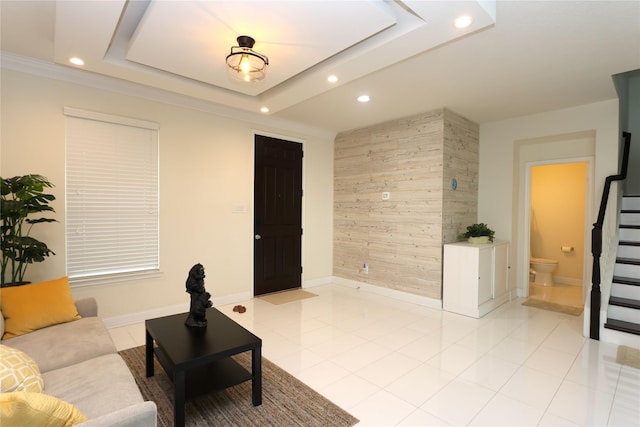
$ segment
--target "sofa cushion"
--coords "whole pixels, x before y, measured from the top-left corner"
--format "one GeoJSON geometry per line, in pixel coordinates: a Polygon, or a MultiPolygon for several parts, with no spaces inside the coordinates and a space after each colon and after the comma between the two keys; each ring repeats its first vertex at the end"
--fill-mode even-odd
{"type": "Polygon", "coordinates": [[[92,419],[122,408],[144,401],[132,375],[122,358],[116,353],[95,358],[67,367],[43,373],[45,386],[44,393],[55,396],[63,400],[71,402],[88,417],[92,419]]]}
{"type": "Polygon", "coordinates": [[[42,377],[39,369],[34,360],[22,351],[4,345],[0,345],[0,392],[4,393],[9,392],[41,392],[44,386],[42,377]]]}
{"type": "Polygon", "coordinates": [[[109,333],[101,319],[96,317],[87,317],[76,321],[57,325],[35,331],[28,334],[5,340],[2,343],[25,352],[34,359],[42,373],[77,363],[94,357],[116,353],[117,350],[109,333]]]}
{"type": "Polygon", "coordinates": [[[153,427],[157,427],[157,408],[155,403],[151,401],[145,401],[145,402],[134,404],[96,418],[93,418],[79,425],[79,427],[153,427]]]}
{"type": "Polygon", "coordinates": [[[80,318],[71,293],[67,276],[59,279],[35,284],[0,288],[0,306],[5,322],[5,331],[2,339],[6,339],[29,333],[38,329],[57,324],[69,322],[80,318]]]}
{"type": "Polygon", "coordinates": [[[31,426],[54,427],[63,427],[72,426],[88,420],[79,410],[69,403],[60,400],[52,396],[40,393],[22,392],[0,393],[0,415],[3,427],[18,427],[31,426]]]}

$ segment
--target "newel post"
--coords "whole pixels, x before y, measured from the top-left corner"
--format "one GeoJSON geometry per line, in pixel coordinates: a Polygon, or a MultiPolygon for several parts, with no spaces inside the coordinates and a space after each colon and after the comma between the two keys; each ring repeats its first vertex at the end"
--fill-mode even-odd
{"type": "Polygon", "coordinates": [[[599,340],[600,324],[601,291],[600,286],[601,282],[600,259],[602,248],[602,224],[595,223],[592,232],[592,253],[593,257],[592,280],[591,296],[590,323],[590,338],[592,339],[599,340]]]}

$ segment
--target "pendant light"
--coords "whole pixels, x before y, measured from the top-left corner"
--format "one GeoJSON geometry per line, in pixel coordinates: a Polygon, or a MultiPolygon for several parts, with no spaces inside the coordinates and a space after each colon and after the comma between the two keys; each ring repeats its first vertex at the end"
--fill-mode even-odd
{"type": "Polygon", "coordinates": [[[245,82],[253,82],[263,80],[266,75],[266,68],[269,63],[266,56],[254,51],[253,48],[255,41],[252,37],[246,36],[240,36],[237,38],[238,46],[232,46],[230,53],[226,58],[226,62],[229,68],[229,74],[234,79],[245,82]]]}

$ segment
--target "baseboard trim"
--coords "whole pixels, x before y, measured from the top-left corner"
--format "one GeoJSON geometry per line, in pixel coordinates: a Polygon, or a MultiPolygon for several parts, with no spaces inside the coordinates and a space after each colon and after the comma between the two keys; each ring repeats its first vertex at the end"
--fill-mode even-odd
{"type": "Polygon", "coordinates": [[[554,283],[561,284],[563,284],[575,286],[583,286],[583,283],[581,279],[569,277],[559,276],[554,275],[553,278],[554,283]]]}
{"type": "Polygon", "coordinates": [[[104,317],[103,321],[108,329],[120,327],[142,322],[148,319],[172,315],[188,311],[189,309],[189,302],[186,303],[173,305],[122,315],[108,317],[104,317]]]}
{"type": "Polygon", "coordinates": [[[216,297],[212,298],[212,302],[215,307],[231,304],[237,303],[249,300],[253,298],[253,291],[244,292],[221,297],[216,297]]]}
{"type": "Polygon", "coordinates": [[[327,285],[333,283],[333,278],[331,277],[322,277],[324,278],[320,278],[308,280],[303,282],[302,287],[303,289],[307,288],[311,288],[319,286],[327,285]]]}
{"type": "MultiPolygon", "coordinates": [[[[362,282],[333,276],[304,281],[301,288],[311,288],[330,284],[334,283],[340,285],[352,288],[358,288],[364,291],[399,300],[439,310],[442,310],[442,301],[401,291],[381,287],[362,282]]],[[[162,307],[123,315],[113,316],[103,318],[103,321],[108,329],[120,327],[143,322],[148,319],[172,315],[187,312],[189,309],[189,302],[185,303],[162,307]]],[[[246,301],[253,298],[252,292],[245,292],[221,297],[216,297],[212,298],[212,302],[215,307],[246,301]]]]}
{"type": "MultiPolygon", "coordinates": [[[[107,317],[102,319],[108,329],[120,327],[143,322],[146,320],[175,314],[184,313],[189,311],[189,301],[185,303],[162,307],[123,315],[107,317]]],[[[254,297],[249,291],[222,297],[215,297],[210,299],[215,307],[231,304],[238,302],[246,301],[254,297]]]]}
{"type": "Polygon", "coordinates": [[[397,290],[382,287],[349,279],[333,276],[332,282],[337,284],[354,288],[358,288],[362,290],[383,296],[431,308],[439,310],[442,310],[442,300],[438,300],[431,298],[417,295],[397,290]]]}

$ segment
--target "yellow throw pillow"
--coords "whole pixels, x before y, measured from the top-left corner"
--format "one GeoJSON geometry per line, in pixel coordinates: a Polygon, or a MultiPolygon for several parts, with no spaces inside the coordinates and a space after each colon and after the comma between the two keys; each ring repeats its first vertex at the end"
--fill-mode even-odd
{"type": "Polygon", "coordinates": [[[0,424],[4,427],[23,427],[27,426],[50,427],[63,427],[72,426],[87,421],[87,417],[71,404],[58,399],[52,396],[40,393],[18,392],[0,394],[0,424]]]}
{"type": "Polygon", "coordinates": [[[9,392],[18,392],[22,391],[31,392],[42,392],[44,384],[39,368],[33,359],[22,351],[4,345],[0,345],[0,392],[4,393],[9,392]]]}
{"type": "Polygon", "coordinates": [[[0,307],[5,319],[5,332],[2,339],[6,339],[21,335],[46,327],[79,319],[81,318],[77,311],[71,292],[67,276],[56,280],[32,284],[0,288],[0,307]]]}

